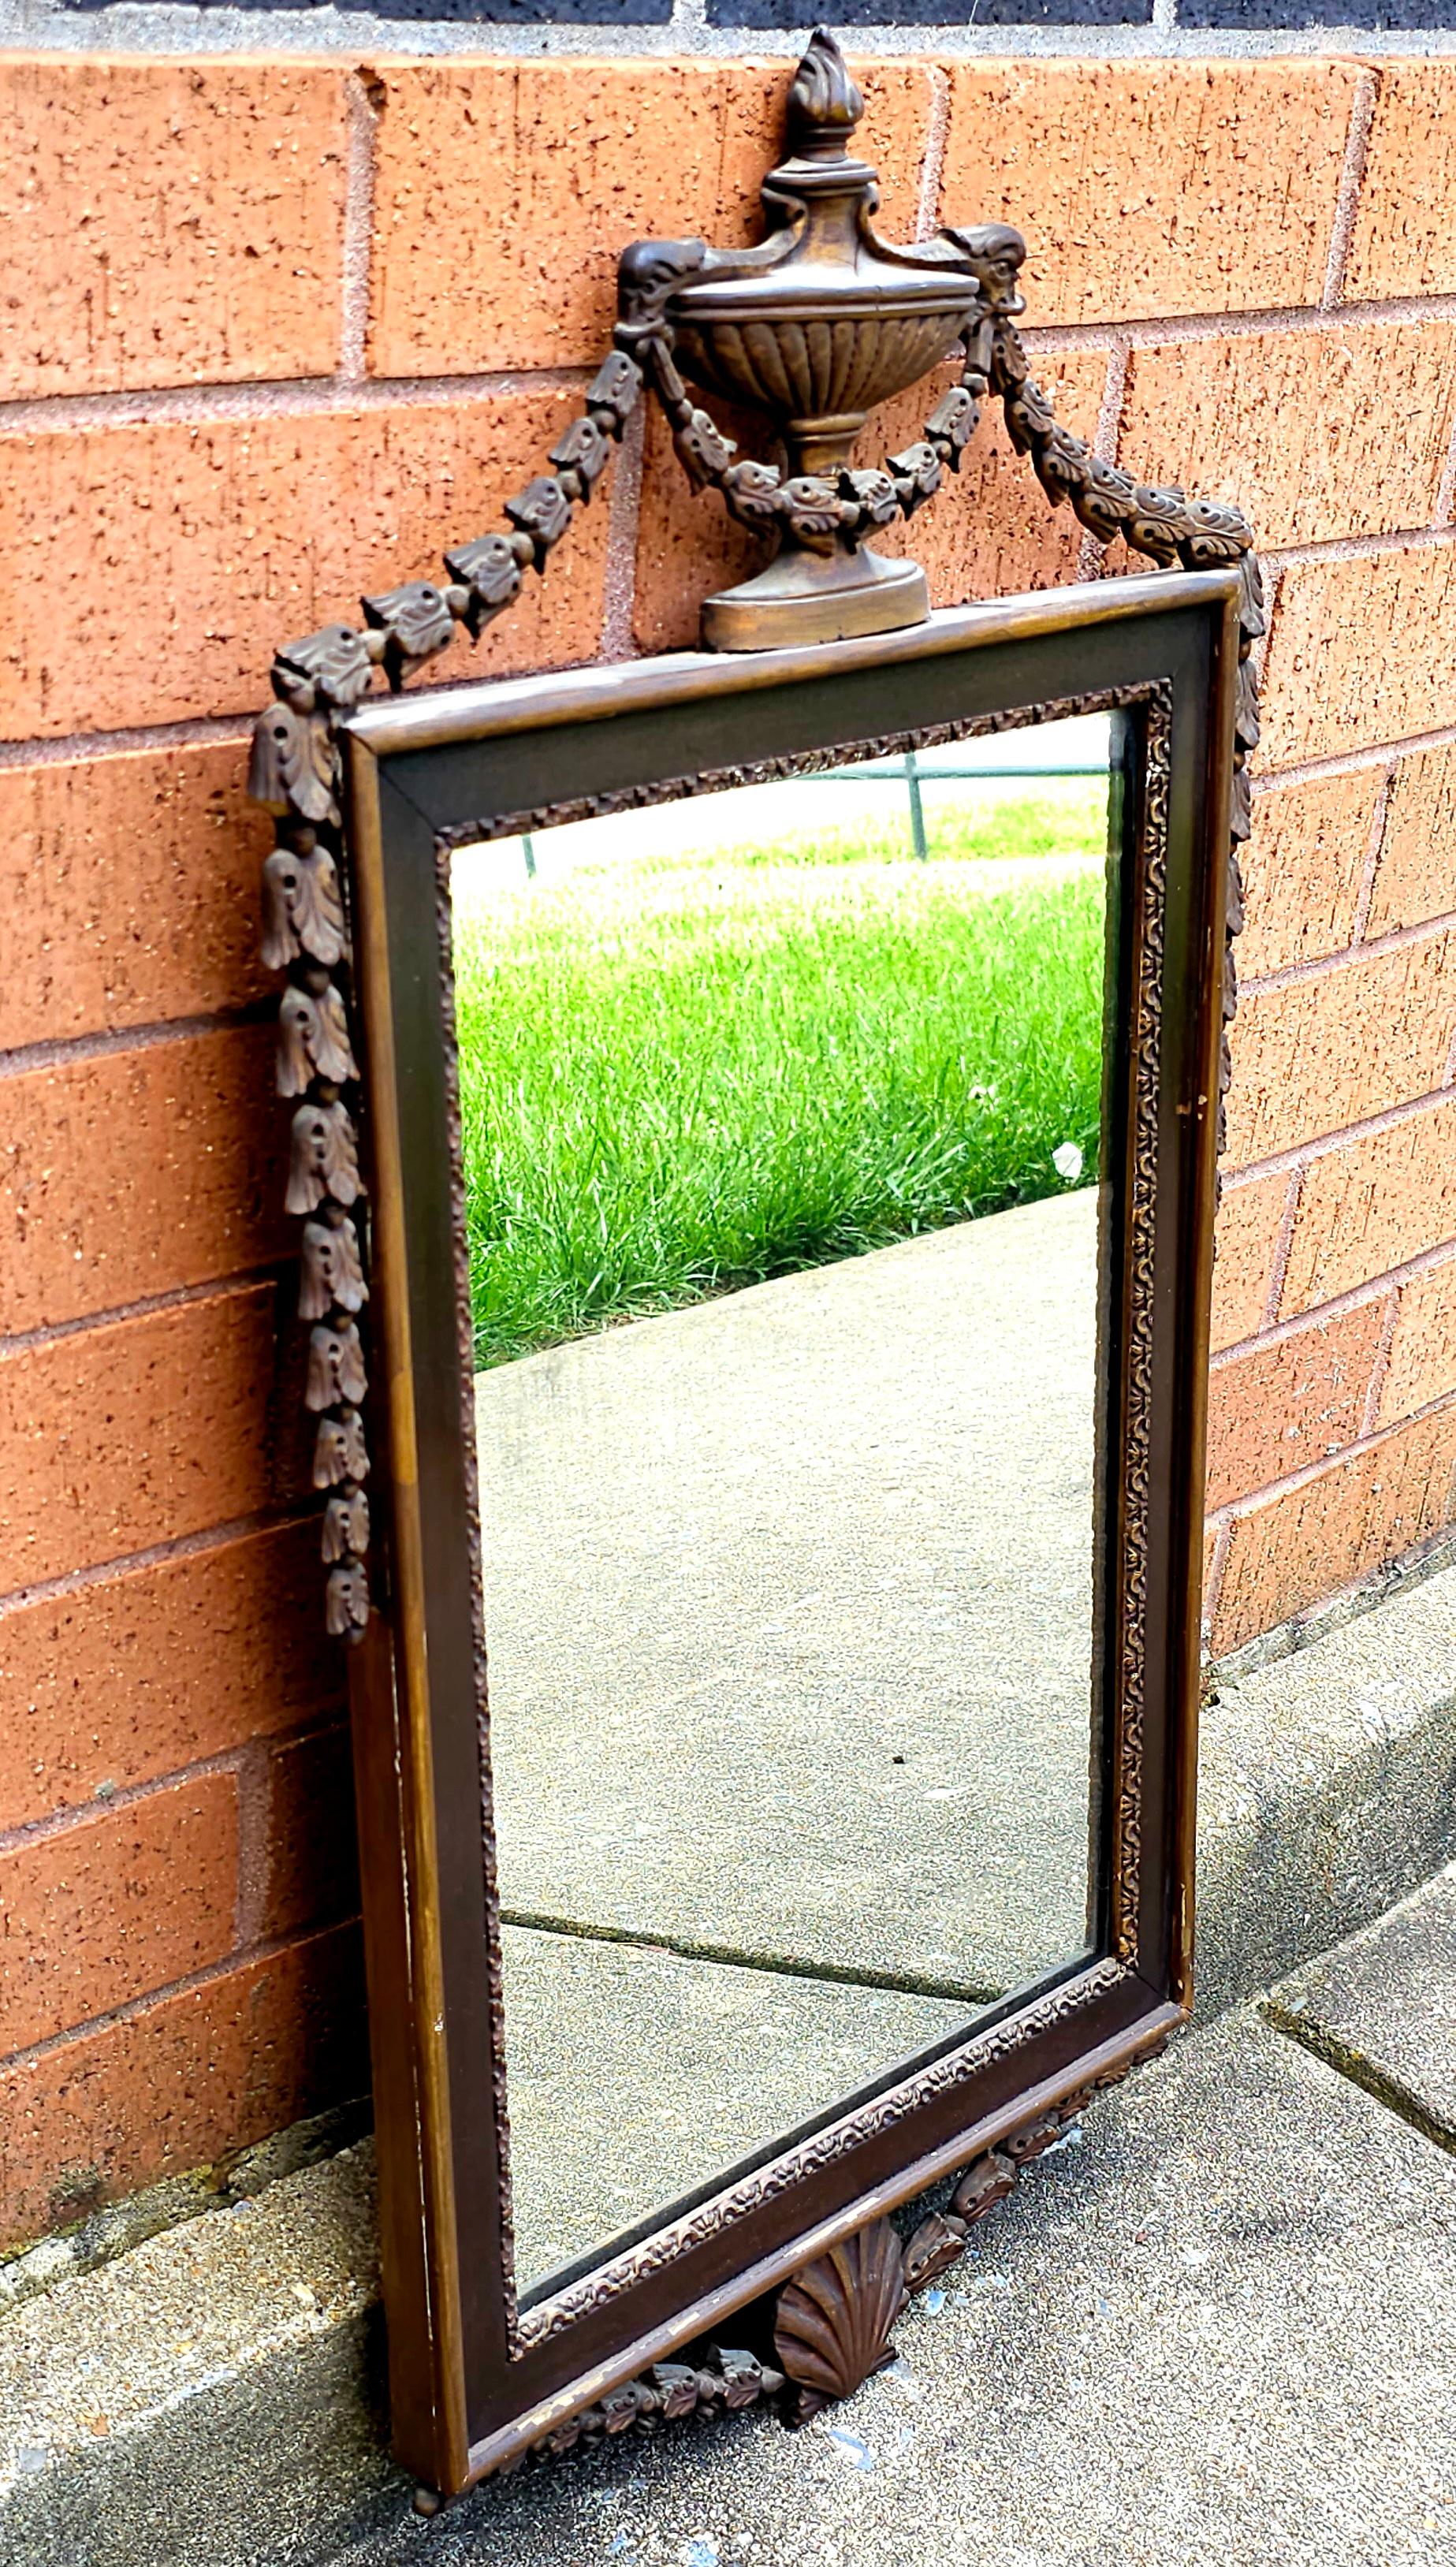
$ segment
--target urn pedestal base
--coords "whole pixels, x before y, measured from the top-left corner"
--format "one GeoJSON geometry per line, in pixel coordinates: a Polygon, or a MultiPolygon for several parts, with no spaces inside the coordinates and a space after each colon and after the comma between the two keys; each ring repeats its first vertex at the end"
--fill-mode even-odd
{"type": "Polygon", "coordinates": [[[748,652],[867,636],[917,625],[929,618],[930,602],[925,574],[913,561],[887,559],[864,547],[823,555],[796,548],[783,550],[765,569],[749,579],[705,601],[702,626],[705,647],[722,652],[748,652]]]}

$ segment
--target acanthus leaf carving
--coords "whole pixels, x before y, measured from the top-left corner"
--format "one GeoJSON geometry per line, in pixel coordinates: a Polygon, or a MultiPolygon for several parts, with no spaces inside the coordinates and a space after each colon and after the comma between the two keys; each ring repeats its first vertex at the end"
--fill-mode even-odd
{"type": "Polygon", "coordinates": [[[523,491],[505,502],[504,512],[514,526],[530,539],[536,570],[543,570],[548,552],[564,534],[570,521],[571,503],[557,479],[551,476],[536,476],[523,491]]]}
{"type": "Polygon", "coordinates": [[[991,2150],[974,2161],[960,2181],[953,2196],[953,2213],[969,2226],[985,2214],[1014,2189],[1018,2171],[1010,2157],[1001,2150],[991,2150]]]}
{"type": "Polygon", "coordinates": [[[587,410],[609,433],[619,440],[640,400],[644,379],[641,367],[626,351],[614,348],[605,358],[586,395],[587,410]]]}
{"type": "Polygon", "coordinates": [[[732,462],[736,452],[736,446],[719,430],[708,413],[699,408],[690,407],[687,417],[676,426],[674,431],[675,446],[696,486],[709,487],[720,481],[732,462]]]}
{"type": "Polygon", "coordinates": [[[446,597],[434,582],[407,582],[379,595],[360,600],[369,626],[384,636],[384,667],[390,688],[397,693],[416,668],[447,647],[453,637],[454,621],[446,597]]]}
{"type": "Polygon", "coordinates": [[[947,389],[930,414],[925,425],[926,439],[935,445],[942,458],[954,470],[959,470],[961,455],[974,433],[980,418],[980,405],[965,383],[947,389]]]}
{"type": "Polygon", "coordinates": [[[900,513],[899,494],[891,475],[877,467],[841,470],[838,485],[841,496],[854,503],[860,521],[867,529],[882,529],[893,523],[900,513]]]}
{"type": "Polygon", "coordinates": [[[347,1210],[363,1192],[358,1165],[357,1138],[352,1120],[342,1102],[309,1099],[295,1111],[291,1128],[290,1176],[284,1208],[295,1217],[311,1213],[330,1198],[347,1210]]]}
{"type": "Polygon", "coordinates": [[[308,823],[338,822],[335,747],[326,717],[277,701],[255,718],[248,776],[248,795],[278,816],[293,815],[308,823]]]}
{"type": "Polygon", "coordinates": [[[897,490],[902,511],[909,518],[938,491],[942,476],[941,458],[935,447],[927,441],[919,441],[898,454],[888,458],[887,469],[897,490]]]}
{"type": "Polygon", "coordinates": [[[917,2227],[904,2248],[903,2261],[904,2279],[907,2292],[913,2294],[933,2283],[960,2258],[965,2249],[967,2222],[959,2216],[932,2211],[917,2227]]]}
{"type": "Polygon", "coordinates": [[[331,969],[348,954],[347,924],[333,855],[320,846],[279,845],[264,862],[263,873],[265,931],[260,954],[267,969],[278,970],[305,959],[331,969]]]}
{"type": "Polygon", "coordinates": [[[370,1599],[368,1573],[362,1563],[353,1560],[340,1563],[330,1570],[326,1583],[326,1628],[330,1636],[353,1642],[364,1638],[370,1617],[370,1599]]]}
{"type": "Polygon", "coordinates": [[[339,1086],[356,1078],[358,1073],[349,1037],[347,1017],[339,991],[320,973],[321,986],[317,991],[292,983],[280,1002],[276,1086],[281,1097],[303,1096],[315,1077],[339,1086]]]}
{"type": "Polygon", "coordinates": [[[321,707],[338,715],[353,711],[370,689],[377,657],[365,635],[341,621],[283,647],[275,659],[273,674],[274,689],[290,703],[306,713],[321,707]]]}
{"type": "Polygon", "coordinates": [[[522,582],[522,566],[509,538],[493,532],[456,548],[444,556],[446,568],[468,594],[463,618],[472,639],[516,598],[522,582]]]}
{"type": "Polygon", "coordinates": [[[347,1560],[351,1555],[363,1558],[369,1549],[370,1523],[368,1500],[362,1489],[352,1488],[336,1492],[328,1498],[324,1512],[321,1551],[325,1565],[332,1566],[347,1560]]]}
{"type": "Polygon", "coordinates": [[[316,1490],[323,1491],[341,1487],[347,1482],[361,1482],[369,1476],[370,1462],[362,1420],[356,1411],[347,1410],[340,1416],[326,1415],[320,1418],[316,1434],[313,1468],[313,1484],[316,1490]]]}
{"type": "Polygon", "coordinates": [[[299,1317],[309,1323],[325,1318],[332,1306],[356,1315],[369,1299],[354,1222],[331,1203],[324,1206],[325,1219],[306,1221],[302,1235],[299,1317]]]}
{"type": "Polygon", "coordinates": [[[588,412],[574,419],[549,451],[549,459],[560,473],[571,473],[576,486],[574,494],[587,501],[611,457],[611,433],[588,412]]]}
{"type": "Polygon", "coordinates": [[[787,505],[776,468],[752,458],[743,458],[730,465],[723,477],[722,490],[730,514],[737,520],[751,528],[765,530],[784,517],[787,505]]]}
{"type": "Polygon", "coordinates": [[[344,1404],[356,1405],[365,1398],[368,1386],[362,1343],[357,1323],[350,1318],[335,1326],[317,1322],[311,1330],[304,1404],[310,1411],[319,1412],[344,1404]]]}
{"type": "Polygon", "coordinates": [[[698,239],[632,243],[621,256],[618,267],[618,304],[621,323],[628,332],[641,332],[658,326],[670,297],[685,281],[704,270],[711,256],[706,240],[698,239]]]}
{"type": "Polygon", "coordinates": [[[782,483],[784,513],[796,542],[806,550],[818,553],[832,553],[840,537],[856,524],[858,516],[857,502],[841,497],[835,483],[817,475],[799,475],[782,483]]]}

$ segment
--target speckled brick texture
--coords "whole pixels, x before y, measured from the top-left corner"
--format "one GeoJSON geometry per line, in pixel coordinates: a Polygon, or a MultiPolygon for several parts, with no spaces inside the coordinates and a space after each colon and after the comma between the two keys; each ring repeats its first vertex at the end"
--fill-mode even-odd
{"type": "Polygon", "coordinates": [[[0,1684],[9,1713],[0,1726],[0,1838],[68,1809],[103,1806],[109,1795],[146,1785],[301,1725],[342,1698],[344,1673],[313,1609],[317,1592],[317,1540],[312,1522],[294,1521],[200,1541],[193,1547],[86,1578],[60,1593],[8,1604],[0,1613],[0,1684]]]}
{"type": "Polygon", "coordinates": [[[1275,768],[1360,750],[1375,740],[1396,742],[1456,724],[1456,663],[1448,644],[1456,609],[1456,537],[1408,543],[1366,554],[1300,561],[1285,571],[1279,585],[1266,669],[1263,764],[1275,768]]]}
{"type": "Polygon", "coordinates": [[[1379,953],[1336,962],[1314,976],[1248,993],[1235,1025],[1228,1125],[1230,1155],[1237,1165],[1259,1160],[1369,1119],[1385,1108],[1425,1096],[1441,1086],[1456,1030],[1456,946],[1449,931],[1439,932],[1379,953]]]}
{"type": "Polygon", "coordinates": [[[257,872],[272,840],[271,823],[245,796],[246,746],[240,741],[88,754],[0,768],[0,912],[5,922],[6,969],[0,976],[0,1051],[212,1014],[260,1000],[270,986],[258,956],[257,872]]]}
{"type": "MultiPolygon", "coordinates": [[[[254,910],[266,826],[242,797],[247,727],[277,643],[437,562],[535,470],[609,335],[616,253],[634,232],[749,239],[785,74],[763,60],[411,59],[0,59],[7,263],[0,291],[0,1868],[14,1921],[0,1978],[0,2240],[18,2239],[360,2090],[364,2075],[342,1666],[319,1628],[315,1532],[303,1518],[290,1278],[254,910]]],[[[1456,1455],[1456,682],[1452,675],[1456,67],[1339,50],[1257,59],[946,58],[924,51],[862,66],[888,233],[1004,215],[1024,227],[1032,354],[1067,423],[1130,470],[1237,497],[1256,517],[1274,596],[1214,1304],[1207,1603],[1214,1648],[1235,1646],[1447,1528],[1456,1455]]],[[[647,423],[640,488],[611,482],[475,660],[460,646],[437,675],[525,670],[692,643],[702,597],[751,564],[747,539],[687,490],[659,424],[647,423]]],[[[1049,511],[992,416],[949,494],[902,533],[945,603],[1095,574],[1070,514],[1049,511]]],[[[872,424],[866,459],[914,436],[933,386],[872,424]]]]}
{"type": "Polygon", "coordinates": [[[1242,504],[1267,547],[1314,544],[1349,536],[1397,533],[1429,523],[1434,513],[1450,444],[1456,389],[1456,333],[1450,323],[1425,320],[1279,332],[1259,331],[1214,342],[1194,337],[1169,348],[1131,350],[1122,409],[1121,443],[1150,479],[1176,482],[1242,504]]]}
{"type": "MultiPolygon", "coordinates": [[[[618,248],[633,236],[704,237],[725,248],[755,238],[759,182],[777,154],[783,80],[777,68],[713,64],[584,64],[572,77],[563,148],[563,76],[557,64],[446,62],[383,67],[380,78],[370,370],[393,377],[594,365],[611,338],[618,248]]],[[[927,67],[881,63],[859,67],[884,197],[881,220],[890,237],[913,236],[934,93],[927,67]]]]}
{"type": "Polygon", "coordinates": [[[338,73],[311,65],[71,60],[54,57],[5,64],[5,150],[0,162],[0,232],[6,240],[5,282],[0,294],[0,400],[325,375],[338,364],[348,132],[347,99],[338,73]]]}
{"type": "Polygon", "coordinates": [[[6,2052],[30,2049],[81,2021],[116,2009],[149,1990],[222,1961],[233,1944],[237,1870],[237,1794],[233,1777],[221,1773],[175,1784],[114,1812],[106,1807],[0,1854],[0,1905],[7,1917],[4,1984],[0,1992],[0,2041],[6,2052]]]}
{"type": "Polygon", "coordinates": [[[1344,277],[1344,291],[1351,301],[1456,292],[1456,245],[1449,213],[1456,184],[1456,63],[1415,61],[1389,64],[1382,70],[1344,277]]]}
{"type": "Polygon", "coordinates": [[[238,1967],[204,1975],[201,1982],[107,2014],[68,2041],[39,2047],[0,2066],[0,2110],[7,2136],[7,2166],[0,2239],[9,2244],[73,2222],[103,2202],[158,2178],[209,2163],[369,2086],[361,1955],[357,1928],[347,1925],[277,1947],[238,1967]]]}
{"type": "Polygon", "coordinates": [[[271,1108],[276,1042],[268,1026],[249,1024],[40,1065],[7,1081],[0,1151],[0,1221],[15,1247],[0,1279],[0,1334],[16,1334],[277,1262],[293,1244],[282,1206],[286,1175],[286,1125],[271,1108]]]}
{"type": "MultiPolygon", "coordinates": [[[[46,603],[46,613],[10,622],[0,637],[0,728],[13,735],[38,737],[250,712],[268,696],[268,666],[280,640],[353,612],[360,595],[439,568],[441,546],[486,527],[575,411],[571,392],[552,389],[394,405],[72,427],[59,423],[0,435],[0,468],[15,516],[9,546],[12,571],[46,603]],[[110,565],[106,581],[96,578],[98,554],[110,565]]],[[[533,583],[502,633],[492,664],[509,670],[592,656],[602,625],[605,509],[587,510],[574,536],[571,578],[533,583]]],[[[443,680],[466,673],[469,656],[463,639],[437,665],[443,680]]]]}
{"type": "Polygon", "coordinates": [[[946,219],[1013,220],[1028,239],[1026,284],[1039,320],[1080,324],[1317,304],[1323,287],[1357,68],[1349,61],[1316,60],[1238,64],[1049,62],[956,66],[941,201],[946,219]]]}
{"type": "Polygon", "coordinates": [[[1317,776],[1300,784],[1274,783],[1254,796],[1252,836],[1244,852],[1245,925],[1238,945],[1239,972],[1245,983],[1347,950],[1353,939],[1375,822],[1384,786],[1382,770],[1362,767],[1350,773],[1317,776]]]}

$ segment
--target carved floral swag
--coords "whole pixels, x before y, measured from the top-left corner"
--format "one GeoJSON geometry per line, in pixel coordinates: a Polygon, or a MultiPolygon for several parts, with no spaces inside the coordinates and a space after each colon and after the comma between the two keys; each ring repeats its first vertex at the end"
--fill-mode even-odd
{"type": "Polygon", "coordinates": [[[278,843],[263,865],[264,964],[289,976],[279,1006],[278,1093],[294,1101],[286,1209],[302,1219],[299,1317],[310,1328],[304,1402],[316,1422],[311,1476],[322,1503],[328,1631],[351,1642],[364,1636],[370,1613],[366,1355],[359,1320],[368,1298],[358,1125],[359,1070],[349,1031],[353,995],[343,855],[339,726],[368,694],[380,669],[396,693],[463,628],[476,641],[545,564],[599,480],[648,385],[661,403],[690,478],[717,491],[739,523],[825,551],[914,513],[958,467],[989,396],[999,400],[1014,447],[1028,456],[1045,494],[1105,545],[1117,538],[1162,569],[1240,565],[1240,648],[1219,1119],[1222,1148],[1228,1026],[1237,1001],[1231,943],[1243,922],[1238,852],[1250,829],[1249,757],[1260,735],[1253,645],[1264,630],[1263,589],[1251,528],[1236,508],[1138,484],[1058,424],[1016,330],[1023,239],[1007,225],[944,232],[916,253],[975,279],[960,380],[933,407],[922,438],[878,468],[783,480],[774,466],[742,458],[689,394],[677,369],[665,307],[676,286],[713,256],[697,241],[623,263],[621,321],[581,411],[548,451],[552,467],[504,505],[511,532],[488,532],[444,554],[447,585],[416,580],[363,600],[364,628],[336,622],[278,652],[271,672],[275,701],[255,724],[248,790],[276,816],[278,843]]]}

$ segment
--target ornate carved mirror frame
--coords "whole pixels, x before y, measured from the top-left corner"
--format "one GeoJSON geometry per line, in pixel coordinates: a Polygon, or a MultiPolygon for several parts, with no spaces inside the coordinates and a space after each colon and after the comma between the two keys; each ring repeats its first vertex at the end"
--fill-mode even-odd
{"type": "Polygon", "coordinates": [[[1189,2007],[1202,1487],[1213,1210],[1250,750],[1258,736],[1252,647],[1263,626],[1252,535],[1235,510],[1136,485],[1056,425],[1018,339],[1019,235],[991,225],[898,250],[873,231],[874,173],[847,153],[861,105],[831,37],[818,33],[789,88],[790,153],[765,183],[763,245],[726,256],[700,242],[632,245],[621,259],[621,324],[580,414],[493,532],[446,552],[447,583],[410,582],[279,653],[254,747],[253,788],[279,821],[265,873],[265,959],[284,974],[277,1084],[292,1113],[288,1209],[299,1217],[306,1390],[329,1628],[350,1646],[396,2449],[428,2488],[448,2491],[579,2442],[777,2396],[795,2417],[851,2390],[882,2360],[902,2304],[963,2252],[967,2229],[1098,2087],[1161,2045],[1189,2007]],[[615,2251],[518,2306],[512,2282],[507,2140],[447,926],[450,848],[601,811],[1094,710],[1114,713],[1123,791],[1116,1059],[1108,1106],[1115,1202],[1104,1561],[1102,1913],[1093,1956],[971,2025],[964,2038],[748,2161],[615,2251]],[[405,683],[463,627],[475,638],[547,564],[646,389],[663,405],[688,471],[775,545],[767,569],[707,607],[709,653],[407,697],[405,683]],[[921,572],[874,555],[867,536],[935,494],[992,397],[1050,499],[1152,561],[1159,573],[930,615],[921,572]],[[873,470],[850,459],[869,411],[958,350],[964,364],[915,445],[873,470]],[[786,450],[785,469],[737,459],[683,378],[763,407],[786,450]],[[953,2202],[907,2230],[890,2215],[958,2172],[953,2202]],[[365,704],[379,670],[396,700],[365,704]]]}

